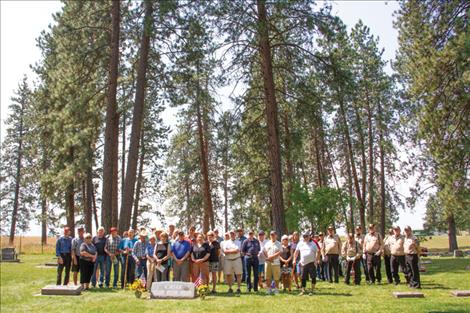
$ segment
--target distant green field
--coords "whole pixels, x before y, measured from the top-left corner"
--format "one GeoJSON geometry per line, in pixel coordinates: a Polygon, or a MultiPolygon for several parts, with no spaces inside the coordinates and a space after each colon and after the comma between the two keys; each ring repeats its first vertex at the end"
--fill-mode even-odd
{"type": "MultiPolygon", "coordinates": [[[[228,296],[224,293],[209,297],[205,300],[160,300],[136,299],[132,292],[119,290],[93,289],[78,297],[52,296],[37,296],[44,285],[55,283],[56,268],[36,268],[37,265],[51,260],[51,255],[22,255],[22,264],[1,263],[1,312],[48,312],[110,312],[114,313],[127,312],[267,312],[433,312],[470,312],[470,298],[455,298],[450,295],[450,290],[461,289],[470,289],[470,272],[463,269],[470,264],[470,257],[459,259],[440,257],[432,258],[433,263],[427,266],[428,272],[422,274],[424,299],[396,299],[392,297],[392,291],[410,291],[406,285],[395,286],[386,284],[370,286],[364,284],[360,286],[348,286],[343,283],[337,284],[319,283],[317,291],[313,296],[298,296],[296,292],[269,297],[262,292],[258,294],[249,294],[243,293],[240,297],[228,296]]],[[[219,284],[219,290],[225,292],[227,287],[219,284]]],[[[243,285],[242,292],[247,289],[243,285]]]]}

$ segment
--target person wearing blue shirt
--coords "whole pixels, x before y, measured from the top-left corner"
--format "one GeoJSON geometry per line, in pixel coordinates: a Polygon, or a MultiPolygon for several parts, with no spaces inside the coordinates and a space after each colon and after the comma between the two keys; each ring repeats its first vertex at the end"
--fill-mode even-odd
{"type": "Polygon", "coordinates": [[[70,228],[65,226],[64,231],[64,235],[59,238],[56,243],[56,253],[58,266],[57,269],[57,285],[61,285],[62,273],[65,267],[64,285],[67,285],[69,282],[70,273],[72,257],[71,255],[72,249],[72,238],[70,235],[70,228]]]}
{"type": "Polygon", "coordinates": [[[94,271],[91,280],[92,287],[96,287],[97,280],[96,275],[99,267],[99,288],[103,288],[104,281],[106,272],[106,265],[108,256],[105,251],[105,248],[107,240],[104,227],[99,227],[97,236],[93,237],[92,242],[95,247],[97,251],[97,258],[94,265],[94,271]]]}
{"type": "Polygon", "coordinates": [[[139,241],[135,242],[132,253],[132,255],[134,259],[136,264],[137,270],[136,270],[138,278],[141,278],[143,274],[146,279],[147,275],[147,268],[146,263],[147,265],[146,251],[148,243],[146,239],[148,235],[147,235],[147,231],[143,230],[139,233],[139,241]]]}
{"type": "Polygon", "coordinates": [[[188,258],[190,254],[191,249],[191,245],[189,241],[185,239],[185,235],[183,231],[178,231],[178,238],[172,246],[172,256],[174,261],[173,266],[173,270],[174,274],[173,277],[173,281],[182,281],[189,282],[189,263],[188,258]]]}
{"type": "Polygon", "coordinates": [[[259,262],[258,255],[261,250],[260,243],[254,236],[254,231],[249,231],[247,239],[243,242],[241,251],[244,258],[244,262],[245,264],[247,277],[246,278],[248,292],[251,292],[252,288],[256,293],[258,290],[259,271],[258,273],[259,266],[259,262]],[[254,276],[253,285],[251,281],[251,272],[252,268],[254,276]]]}
{"type": "MultiPolygon", "coordinates": [[[[244,231],[242,228],[238,228],[240,229],[237,229],[237,235],[238,233],[237,239],[240,243],[242,245],[247,238],[248,237],[244,236],[244,231]]],[[[243,257],[240,258],[240,259],[242,263],[243,271],[241,279],[242,282],[246,282],[247,274],[246,266],[247,266],[243,257]]]]}
{"type": "Polygon", "coordinates": [[[135,262],[132,256],[132,253],[134,245],[137,240],[134,237],[134,230],[130,229],[129,231],[123,233],[123,238],[121,241],[119,249],[122,253],[121,280],[121,287],[124,288],[128,284],[132,284],[135,279],[135,262]]]}

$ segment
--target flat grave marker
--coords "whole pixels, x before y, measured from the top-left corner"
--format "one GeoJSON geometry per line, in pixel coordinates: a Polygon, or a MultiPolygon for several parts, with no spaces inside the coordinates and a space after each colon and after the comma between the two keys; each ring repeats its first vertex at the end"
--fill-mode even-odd
{"type": "Polygon", "coordinates": [[[452,295],[456,297],[470,297],[470,290],[455,290],[451,292],[452,295]]]}
{"type": "Polygon", "coordinates": [[[1,253],[1,257],[0,261],[3,262],[19,262],[18,256],[15,250],[15,248],[2,248],[1,253]]]}
{"type": "Polygon", "coordinates": [[[169,281],[165,282],[156,282],[152,283],[151,290],[151,299],[192,299],[196,297],[195,287],[193,283],[187,282],[178,282],[169,281]]]}
{"type": "Polygon", "coordinates": [[[424,298],[424,294],[419,292],[393,292],[393,296],[396,298],[424,298]]]}
{"type": "Polygon", "coordinates": [[[80,285],[74,286],[76,285],[67,285],[69,286],[61,285],[47,285],[41,289],[41,294],[44,295],[67,295],[76,296],[81,294],[82,288],[80,285]]]}

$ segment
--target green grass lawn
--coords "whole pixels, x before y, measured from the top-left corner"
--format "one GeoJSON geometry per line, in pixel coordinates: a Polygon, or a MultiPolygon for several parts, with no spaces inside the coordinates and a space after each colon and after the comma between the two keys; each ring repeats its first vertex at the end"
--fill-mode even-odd
{"type": "MultiPolygon", "coordinates": [[[[136,299],[131,291],[96,289],[85,292],[80,296],[37,296],[44,285],[55,283],[56,268],[36,268],[37,265],[51,260],[51,255],[21,255],[22,262],[18,264],[8,263],[1,263],[1,312],[111,312],[115,313],[126,312],[253,312],[368,312],[372,311],[381,312],[470,312],[470,298],[456,298],[450,295],[450,290],[461,289],[470,289],[470,272],[463,269],[470,264],[470,258],[457,259],[449,258],[432,258],[432,264],[427,265],[428,273],[422,273],[424,299],[395,299],[392,295],[392,291],[410,291],[405,284],[398,286],[391,285],[361,286],[347,286],[343,283],[335,284],[320,282],[317,286],[317,292],[312,296],[298,296],[296,292],[269,297],[262,292],[258,294],[243,294],[239,297],[235,296],[228,296],[224,293],[208,297],[203,301],[198,299],[190,300],[162,300],[136,299]]],[[[225,292],[227,287],[220,284],[219,291],[225,292]]],[[[243,286],[242,291],[247,289],[243,286]]]]}

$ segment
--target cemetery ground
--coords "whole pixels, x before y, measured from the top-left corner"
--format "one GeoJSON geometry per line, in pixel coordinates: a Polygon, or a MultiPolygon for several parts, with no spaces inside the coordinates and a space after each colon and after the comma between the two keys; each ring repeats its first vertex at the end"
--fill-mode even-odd
{"type": "MultiPolygon", "coordinates": [[[[318,283],[316,292],[311,296],[299,296],[297,291],[287,294],[280,293],[276,296],[267,296],[263,290],[256,294],[246,294],[246,286],[242,286],[242,296],[230,296],[226,294],[227,286],[222,284],[218,286],[219,295],[209,296],[204,300],[155,300],[147,299],[148,293],[141,299],[137,299],[131,291],[96,288],[85,292],[80,296],[39,296],[41,288],[46,285],[55,283],[56,267],[42,268],[37,266],[53,260],[53,254],[33,254],[23,249],[20,263],[1,263],[1,312],[114,312],[245,312],[364,312],[368,311],[393,312],[470,312],[470,298],[458,298],[451,295],[452,290],[470,290],[470,271],[465,269],[470,263],[470,257],[459,258],[447,257],[429,257],[431,264],[426,264],[427,272],[421,273],[423,298],[409,299],[397,299],[391,294],[396,291],[413,291],[404,284],[397,286],[387,284],[368,286],[363,280],[361,286],[348,286],[343,283],[333,284],[322,282],[318,283]]],[[[431,252],[445,250],[445,238],[435,237],[422,245],[429,247],[431,252]]],[[[465,251],[470,248],[470,236],[459,237],[459,243],[465,251]]],[[[383,278],[386,276],[382,265],[383,278]]]]}

